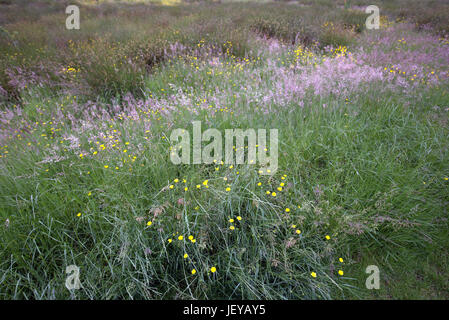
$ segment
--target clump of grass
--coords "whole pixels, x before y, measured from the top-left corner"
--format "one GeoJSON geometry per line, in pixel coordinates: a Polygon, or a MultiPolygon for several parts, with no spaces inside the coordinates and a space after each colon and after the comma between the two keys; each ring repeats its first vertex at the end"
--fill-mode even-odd
{"type": "Polygon", "coordinates": [[[349,10],[345,10],[341,15],[342,22],[344,27],[347,29],[354,30],[354,31],[359,33],[363,31],[365,24],[365,23],[367,16],[363,11],[349,10]]]}
{"type": "Polygon", "coordinates": [[[323,26],[324,30],[319,39],[319,43],[322,48],[327,47],[325,46],[330,46],[334,47],[343,46],[347,47],[354,43],[355,38],[354,31],[345,27],[340,25],[336,25],[331,22],[326,22],[323,26]]]}

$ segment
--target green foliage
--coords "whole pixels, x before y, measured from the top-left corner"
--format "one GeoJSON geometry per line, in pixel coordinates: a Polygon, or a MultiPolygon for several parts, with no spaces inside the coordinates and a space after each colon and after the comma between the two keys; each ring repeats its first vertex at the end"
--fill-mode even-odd
{"type": "MultiPolygon", "coordinates": [[[[168,6],[114,3],[84,6],[80,32],[61,30],[62,3],[49,2],[36,9],[11,7],[2,23],[0,70],[0,85],[9,95],[1,101],[1,125],[11,129],[0,144],[0,299],[261,299],[448,298],[448,168],[447,83],[429,89],[423,85],[406,94],[374,86],[346,96],[307,94],[303,100],[272,101],[269,114],[262,111],[253,94],[255,79],[260,79],[257,95],[268,88],[283,98],[286,90],[273,80],[269,64],[285,64],[282,74],[299,58],[304,65],[325,54],[318,48],[364,44],[363,13],[336,7],[344,2],[310,0],[301,5],[288,3],[234,3],[168,6]],[[230,166],[225,164],[175,165],[170,162],[168,138],[173,128],[184,128],[192,134],[191,121],[203,121],[203,129],[260,128],[280,128],[279,171],[272,177],[261,176],[253,165],[230,166]],[[381,267],[381,291],[365,291],[365,267],[371,264],[381,267]],[[70,291],[65,288],[66,266],[74,264],[81,267],[82,290],[70,291]],[[46,85],[16,85],[19,74],[27,80],[36,78],[46,85]],[[21,116],[9,120],[6,110],[21,108],[21,116]],[[186,106],[171,98],[175,94],[183,95],[186,106]],[[267,48],[270,40],[278,41],[272,52],[267,48]],[[132,109],[143,102],[146,108],[132,109]]],[[[411,12],[398,1],[384,1],[390,13],[412,17],[411,12]]],[[[419,24],[430,23],[439,31],[443,23],[439,14],[425,14],[419,24]]]]}

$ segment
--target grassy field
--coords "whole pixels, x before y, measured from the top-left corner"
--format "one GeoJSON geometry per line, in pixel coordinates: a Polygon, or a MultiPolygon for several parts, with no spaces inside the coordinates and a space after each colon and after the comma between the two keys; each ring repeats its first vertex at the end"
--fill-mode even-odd
{"type": "Polygon", "coordinates": [[[449,129],[449,5],[447,1],[347,1],[315,0],[293,1],[79,1],[81,30],[67,30],[65,26],[67,1],[0,1],[0,299],[449,299],[449,129]],[[169,140],[172,131],[180,127],[192,133],[192,121],[201,121],[203,129],[279,129],[279,168],[274,175],[260,175],[258,165],[230,165],[217,161],[211,164],[175,165],[169,160],[174,142],[169,140]],[[380,8],[380,30],[366,30],[364,8],[372,3],[380,8]],[[368,290],[365,286],[368,265],[377,265],[380,271],[380,289],[368,290]],[[79,266],[81,289],[66,289],[66,266],[79,266]]]}

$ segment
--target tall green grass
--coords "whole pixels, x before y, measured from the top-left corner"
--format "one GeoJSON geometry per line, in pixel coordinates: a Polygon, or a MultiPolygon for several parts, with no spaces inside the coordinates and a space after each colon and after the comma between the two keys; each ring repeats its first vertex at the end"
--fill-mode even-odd
{"type": "Polygon", "coordinates": [[[54,76],[48,86],[22,89],[6,87],[9,75],[1,73],[0,84],[12,91],[1,107],[20,104],[27,119],[37,124],[26,140],[16,136],[0,146],[0,299],[274,299],[447,298],[448,261],[447,248],[448,160],[447,87],[421,88],[410,96],[373,88],[346,98],[314,96],[301,107],[297,101],[284,105],[272,105],[275,115],[260,112],[257,105],[240,105],[232,94],[245,95],[247,76],[238,72],[237,63],[249,58],[252,75],[266,76],[264,66],[271,57],[257,40],[274,38],[287,46],[298,45],[342,45],[355,44],[363,34],[361,13],[344,10],[331,1],[307,2],[307,6],[256,3],[166,7],[137,4],[105,4],[83,7],[82,30],[74,34],[63,29],[62,4],[48,4],[38,15],[28,7],[20,13],[18,7],[9,8],[17,19],[1,18],[8,35],[1,38],[2,67],[15,66],[54,76]],[[279,128],[279,171],[272,177],[260,176],[255,166],[204,165],[176,166],[169,161],[169,139],[172,128],[184,128],[191,132],[191,120],[201,120],[204,128],[279,128]],[[81,121],[83,110],[77,108],[90,99],[106,110],[130,92],[137,97],[163,99],[181,89],[201,102],[205,94],[212,94],[218,88],[229,90],[229,109],[240,113],[220,111],[213,117],[205,110],[194,116],[185,110],[177,110],[172,117],[150,116],[151,130],[143,123],[124,118],[113,121],[97,120],[97,126],[84,128],[79,143],[89,156],[74,153],[64,135],[78,134],[70,118],[56,123],[52,117],[57,112],[74,115],[81,121]],[[203,39],[213,53],[230,51],[222,59],[227,63],[221,76],[195,71],[195,51],[203,39]],[[381,290],[372,292],[365,288],[365,268],[372,263],[381,269],[381,290]],[[82,289],[69,291],[65,286],[66,266],[79,265],[82,289]],[[120,141],[93,156],[91,149],[102,133],[111,134],[120,141]],[[175,58],[165,53],[174,42],[188,47],[184,54],[175,58]],[[69,66],[81,70],[70,76],[55,72],[69,66]],[[332,33],[322,25],[330,21],[336,26],[332,33]],[[56,162],[47,161],[57,155],[65,156],[56,162]]]}

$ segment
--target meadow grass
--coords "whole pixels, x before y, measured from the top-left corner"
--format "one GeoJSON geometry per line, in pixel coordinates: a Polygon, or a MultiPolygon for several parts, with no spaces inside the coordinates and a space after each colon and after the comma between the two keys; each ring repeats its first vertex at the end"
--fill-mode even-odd
{"type": "MultiPolygon", "coordinates": [[[[386,11],[380,31],[363,30],[364,14],[356,7],[343,9],[343,1],[306,1],[299,3],[221,3],[160,6],[149,3],[80,3],[83,16],[79,32],[64,30],[64,3],[39,2],[40,6],[3,4],[10,14],[0,16],[2,22],[0,168],[0,299],[358,299],[448,299],[448,124],[449,107],[447,57],[449,46],[437,17],[432,26],[420,27],[410,9],[397,20],[404,7],[402,1],[378,2],[386,11]],[[258,166],[225,164],[175,165],[170,160],[172,129],[183,128],[191,133],[193,120],[201,121],[204,129],[275,128],[279,130],[279,170],[272,176],[259,175],[258,166]],[[377,265],[382,273],[380,290],[365,289],[366,266],[377,265]],[[67,290],[65,268],[73,264],[80,267],[81,290],[67,290]]],[[[445,9],[444,2],[434,2],[445,9]]]]}

